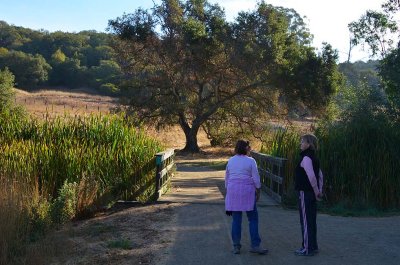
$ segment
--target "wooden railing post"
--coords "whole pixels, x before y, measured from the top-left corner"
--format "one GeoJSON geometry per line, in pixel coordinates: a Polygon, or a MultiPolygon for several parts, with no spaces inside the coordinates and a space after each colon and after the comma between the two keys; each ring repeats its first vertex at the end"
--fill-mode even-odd
{"type": "Polygon", "coordinates": [[[165,192],[166,186],[170,180],[171,176],[172,176],[171,172],[175,164],[174,163],[174,156],[175,154],[173,149],[158,153],[154,156],[156,156],[156,173],[155,180],[156,178],[155,193],[155,198],[156,200],[165,192]]]}
{"type": "Polygon", "coordinates": [[[164,153],[159,153],[157,154],[156,155],[156,176],[155,195],[155,200],[158,200],[160,196],[159,192],[160,188],[160,183],[162,167],[163,161],[162,162],[163,154],[164,153]]]}
{"type": "Polygon", "coordinates": [[[275,157],[260,153],[252,151],[251,156],[256,160],[261,181],[263,190],[264,190],[273,198],[278,202],[281,203],[282,199],[283,191],[283,180],[285,177],[284,172],[285,162],[288,160],[284,158],[275,157]]]}

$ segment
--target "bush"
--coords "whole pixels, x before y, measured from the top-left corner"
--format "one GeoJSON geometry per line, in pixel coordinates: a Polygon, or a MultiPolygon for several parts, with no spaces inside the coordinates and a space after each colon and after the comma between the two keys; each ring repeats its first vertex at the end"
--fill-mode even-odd
{"type": "Polygon", "coordinates": [[[69,183],[65,181],[63,186],[61,187],[57,198],[56,198],[51,206],[51,215],[52,221],[56,224],[63,224],[69,221],[74,218],[77,212],[78,191],[78,187],[77,183],[73,182],[74,183],[69,183]]]}
{"type": "Polygon", "coordinates": [[[30,241],[32,242],[36,241],[44,236],[46,231],[51,227],[52,223],[50,216],[51,206],[49,202],[43,198],[37,197],[31,207],[30,212],[31,228],[30,226],[29,237],[30,241]]]}
{"type": "Polygon", "coordinates": [[[7,69],[9,68],[5,68],[4,71],[0,70],[0,112],[4,112],[6,109],[10,109],[12,104],[12,100],[14,99],[14,93],[13,89],[14,83],[14,75],[7,69]]]}
{"type": "Polygon", "coordinates": [[[120,92],[120,90],[114,84],[110,83],[105,83],[107,84],[102,84],[98,89],[99,92],[104,95],[113,96],[117,96],[120,92]]]}

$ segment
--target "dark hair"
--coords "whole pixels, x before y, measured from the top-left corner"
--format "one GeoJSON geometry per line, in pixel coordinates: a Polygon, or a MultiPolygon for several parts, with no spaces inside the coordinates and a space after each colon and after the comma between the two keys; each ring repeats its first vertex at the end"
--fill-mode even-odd
{"type": "Polygon", "coordinates": [[[316,136],[312,134],[306,134],[301,137],[301,139],[303,139],[305,141],[310,145],[310,149],[316,151],[318,148],[318,140],[316,136]]]}
{"type": "Polygon", "coordinates": [[[243,140],[238,140],[235,147],[235,153],[241,155],[246,155],[248,150],[249,144],[250,144],[249,141],[243,140]]]}

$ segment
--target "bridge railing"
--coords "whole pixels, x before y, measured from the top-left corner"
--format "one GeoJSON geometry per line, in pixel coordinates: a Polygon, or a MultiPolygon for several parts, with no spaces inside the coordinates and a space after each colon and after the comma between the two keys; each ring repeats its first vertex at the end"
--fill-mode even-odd
{"type": "Polygon", "coordinates": [[[275,200],[280,203],[282,202],[283,188],[283,182],[285,175],[285,164],[287,159],[283,158],[275,157],[261,153],[256,152],[251,150],[251,156],[256,160],[261,181],[262,185],[262,189],[268,193],[275,200]]]}
{"type": "Polygon", "coordinates": [[[174,160],[175,154],[174,150],[172,149],[162,152],[156,154],[156,168],[157,166],[156,173],[156,199],[157,199],[163,194],[167,191],[171,178],[172,178],[175,164],[174,160]]]}

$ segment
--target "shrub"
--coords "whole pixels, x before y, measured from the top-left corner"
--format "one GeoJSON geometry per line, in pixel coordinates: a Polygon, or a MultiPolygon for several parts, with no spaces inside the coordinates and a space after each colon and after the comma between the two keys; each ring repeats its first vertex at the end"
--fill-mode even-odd
{"type": "Polygon", "coordinates": [[[77,212],[78,190],[78,186],[77,182],[69,183],[65,181],[63,186],[61,187],[57,198],[56,198],[51,206],[51,215],[52,221],[56,224],[63,224],[74,218],[77,212]]]}
{"type": "Polygon", "coordinates": [[[115,96],[119,94],[120,90],[114,84],[110,83],[105,83],[107,84],[102,84],[98,89],[98,90],[101,94],[111,96],[115,96]]]}

